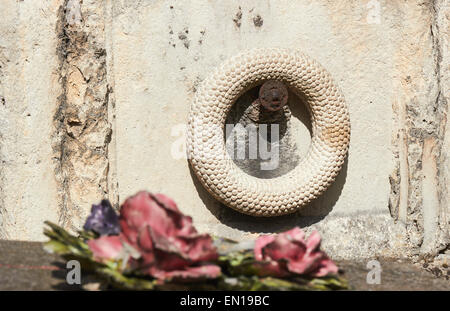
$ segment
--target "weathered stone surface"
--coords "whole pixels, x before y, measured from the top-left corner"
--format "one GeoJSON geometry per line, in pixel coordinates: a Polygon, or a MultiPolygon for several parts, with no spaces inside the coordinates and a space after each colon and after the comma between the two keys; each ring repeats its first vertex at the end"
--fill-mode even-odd
{"type": "Polygon", "coordinates": [[[394,114],[393,149],[396,162],[394,172],[391,176],[391,195],[390,206],[392,215],[406,225],[408,241],[425,254],[435,254],[449,246],[448,199],[448,181],[449,177],[448,154],[448,95],[449,81],[448,34],[449,30],[448,19],[450,12],[447,1],[433,1],[417,6],[415,10],[408,10],[403,26],[399,30],[403,35],[399,41],[399,51],[395,56],[396,60],[395,67],[396,76],[395,83],[397,91],[392,101],[394,114]]]}
{"type": "MultiPolygon", "coordinates": [[[[0,241],[0,291],[11,290],[77,290],[88,289],[87,285],[98,282],[95,276],[81,273],[81,285],[69,285],[66,281],[67,268],[65,260],[58,256],[46,253],[42,247],[42,243],[9,241],[0,241]]],[[[436,276],[406,261],[380,260],[380,284],[367,284],[367,278],[368,270],[366,261],[342,261],[336,262],[348,280],[352,290],[446,290],[450,290],[450,284],[444,275],[436,276]]]]}
{"type": "Polygon", "coordinates": [[[444,277],[438,278],[427,272],[411,264],[411,262],[399,260],[380,260],[380,265],[381,271],[379,284],[368,284],[367,279],[368,270],[367,266],[367,262],[357,261],[342,261],[338,263],[345,273],[344,274],[353,290],[365,291],[363,290],[382,291],[446,291],[450,290],[450,282],[444,277]]]}
{"type": "Polygon", "coordinates": [[[67,0],[61,6],[58,12],[58,24],[56,29],[58,38],[58,46],[56,51],[59,61],[60,82],[62,87],[62,92],[58,98],[58,108],[54,116],[54,123],[56,130],[52,140],[54,152],[59,161],[56,165],[55,175],[60,185],[61,204],[58,211],[59,223],[72,230],[76,230],[82,226],[88,214],[91,204],[106,196],[108,192],[108,145],[111,140],[111,127],[108,117],[109,96],[112,90],[108,83],[107,74],[107,60],[104,3],[97,1],[89,1],[67,0]]]}
{"type": "Polygon", "coordinates": [[[54,132],[52,117],[58,104],[57,94],[61,93],[61,87],[58,82],[59,76],[57,72],[58,60],[55,53],[58,42],[55,30],[58,17],[57,10],[63,1],[21,1],[7,0],[0,3],[1,14],[0,23],[0,238],[30,240],[42,238],[43,221],[47,219],[57,221],[60,202],[58,192],[59,186],[54,176],[54,163],[58,161],[55,157],[50,140],[54,132]]]}
{"type": "Polygon", "coordinates": [[[32,242],[4,241],[0,241],[0,291],[21,290],[54,290],[59,289],[64,290],[79,289],[79,286],[70,286],[65,281],[65,277],[67,272],[64,261],[57,255],[48,254],[44,251],[42,243],[32,242]]]}
{"type": "MultiPolygon", "coordinates": [[[[240,239],[254,238],[257,234],[280,231],[298,225],[309,231],[316,228],[324,237],[324,247],[335,258],[386,256],[446,255],[449,243],[449,166],[448,92],[450,83],[448,46],[450,10],[446,0],[426,1],[281,1],[178,1],[174,3],[159,1],[82,1],[77,0],[19,1],[7,0],[0,4],[5,13],[0,24],[0,237],[9,239],[42,240],[43,219],[58,221],[71,229],[79,228],[92,203],[108,196],[116,206],[128,196],[142,189],[165,193],[173,198],[184,212],[192,215],[199,230],[240,239]],[[352,133],[348,159],[337,179],[327,192],[298,214],[272,219],[259,219],[239,214],[213,200],[192,174],[183,153],[183,129],[186,124],[189,107],[200,82],[225,59],[251,47],[282,47],[299,48],[320,62],[332,75],[344,94],[350,110],[352,133]]],[[[306,124],[296,117],[292,119],[300,151],[310,139],[306,124]]]]}
{"type": "MultiPolygon", "coordinates": [[[[409,187],[414,184],[401,178],[388,180],[399,163],[407,163],[397,157],[396,127],[407,122],[399,120],[398,104],[427,110],[438,94],[435,51],[438,47],[431,31],[438,4],[431,2],[376,1],[381,7],[370,6],[362,2],[327,1],[286,3],[278,1],[237,3],[179,2],[171,8],[160,3],[135,5],[122,1],[114,4],[113,49],[117,107],[117,161],[120,199],[142,188],[165,192],[176,200],[184,211],[192,215],[197,224],[202,230],[237,238],[251,238],[255,233],[275,231],[295,225],[309,226],[313,224],[332,239],[328,246],[333,254],[346,258],[383,254],[400,255],[415,254],[414,247],[420,248],[421,242],[413,241],[413,227],[417,228],[417,240],[423,238],[424,228],[415,218],[424,207],[422,185],[413,187],[419,192],[407,194],[411,198],[418,197],[406,204],[411,212],[407,219],[407,230],[400,224],[390,220],[389,195],[402,183],[409,187]],[[234,213],[211,198],[190,173],[186,159],[173,160],[167,157],[180,134],[174,126],[185,123],[188,110],[198,84],[211,70],[225,59],[246,48],[276,46],[300,48],[321,62],[332,74],[343,90],[350,109],[352,133],[348,162],[335,183],[325,194],[297,215],[279,219],[259,220],[234,213]],[[265,21],[257,26],[252,21],[255,16],[265,21]],[[379,13],[379,21],[370,17],[379,13]],[[133,79],[133,87],[129,88],[129,78],[133,79]]],[[[443,136],[436,126],[446,113],[442,104],[428,129],[440,140],[443,136]]],[[[398,192],[391,197],[391,208],[393,216],[397,200],[405,194],[398,192]]],[[[410,158],[416,153],[421,160],[422,152],[411,144],[407,153],[410,158]]],[[[431,199],[427,211],[436,210],[435,200],[431,199]]],[[[417,175],[424,174],[419,166],[412,171],[417,175]]],[[[437,191],[442,191],[442,186],[436,186],[437,191]]]]}

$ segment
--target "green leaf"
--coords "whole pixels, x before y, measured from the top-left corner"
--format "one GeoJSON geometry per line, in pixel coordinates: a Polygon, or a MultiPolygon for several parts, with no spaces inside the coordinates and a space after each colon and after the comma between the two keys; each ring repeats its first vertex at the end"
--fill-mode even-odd
{"type": "Polygon", "coordinates": [[[79,234],[78,238],[82,239],[83,241],[87,241],[92,239],[96,239],[100,237],[96,232],[83,230],[78,232],[79,234]]]}
{"type": "Polygon", "coordinates": [[[306,282],[302,284],[283,279],[276,278],[270,277],[260,278],[256,276],[244,276],[242,275],[237,277],[226,277],[221,280],[218,285],[219,289],[226,290],[237,290],[260,291],[272,291],[295,290],[311,290],[311,287],[308,286],[306,282]]]}
{"type": "Polygon", "coordinates": [[[153,280],[125,275],[113,269],[105,267],[106,268],[101,268],[96,270],[100,275],[114,287],[119,289],[134,290],[150,290],[154,289],[157,282],[156,280],[153,280]]]}
{"type": "Polygon", "coordinates": [[[44,244],[44,248],[47,252],[52,253],[60,254],[61,255],[70,253],[70,250],[68,246],[56,240],[50,240],[44,244]]]}
{"type": "Polygon", "coordinates": [[[59,247],[55,248],[54,246],[53,248],[49,246],[48,248],[59,254],[63,254],[70,253],[83,257],[91,257],[92,254],[87,244],[82,240],[75,236],[71,234],[61,227],[46,220],[45,224],[51,228],[49,229],[45,228],[44,234],[51,239],[49,241],[58,242],[66,246],[65,248],[59,247]],[[63,252],[64,253],[59,253],[59,251],[63,252]]]}
{"type": "Polygon", "coordinates": [[[349,289],[348,281],[346,279],[336,276],[330,276],[326,277],[320,278],[315,278],[310,281],[310,286],[311,286],[319,290],[342,290],[349,289]]]}

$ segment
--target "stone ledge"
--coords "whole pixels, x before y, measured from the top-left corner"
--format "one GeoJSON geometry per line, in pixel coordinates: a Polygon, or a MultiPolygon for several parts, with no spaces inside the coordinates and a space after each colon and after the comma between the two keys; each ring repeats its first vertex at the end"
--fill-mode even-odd
{"type": "MultiPolygon", "coordinates": [[[[46,253],[42,248],[43,244],[38,242],[0,241],[0,291],[21,290],[81,290],[81,287],[65,284],[65,277],[66,273],[64,261],[58,256],[46,253]]],[[[367,261],[362,260],[342,261],[337,261],[353,290],[450,290],[450,282],[443,277],[439,278],[407,261],[380,259],[381,269],[381,283],[377,285],[367,284],[366,279],[368,271],[366,267],[367,261]]]]}
{"type": "Polygon", "coordinates": [[[219,224],[196,223],[199,231],[207,232],[237,240],[253,239],[262,234],[285,231],[297,226],[305,230],[307,235],[313,230],[317,230],[323,238],[322,247],[332,258],[344,260],[356,260],[362,258],[372,258],[380,256],[386,258],[407,258],[415,255],[418,252],[409,245],[406,239],[406,228],[400,223],[396,223],[388,213],[369,212],[369,213],[332,214],[325,216],[306,216],[290,215],[278,218],[253,219],[247,222],[247,216],[237,215],[232,212],[226,212],[231,215],[223,218],[219,224]]]}

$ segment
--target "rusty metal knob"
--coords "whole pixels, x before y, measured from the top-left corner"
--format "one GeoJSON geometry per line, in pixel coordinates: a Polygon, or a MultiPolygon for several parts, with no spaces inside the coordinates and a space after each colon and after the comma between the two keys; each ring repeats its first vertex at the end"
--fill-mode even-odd
{"type": "Polygon", "coordinates": [[[286,86],[282,82],[275,80],[269,80],[262,85],[259,91],[259,100],[261,105],[267,110],[273,112],[277,111],[283,108],[287,104],[288,98],[288,91],[286,86]]]}

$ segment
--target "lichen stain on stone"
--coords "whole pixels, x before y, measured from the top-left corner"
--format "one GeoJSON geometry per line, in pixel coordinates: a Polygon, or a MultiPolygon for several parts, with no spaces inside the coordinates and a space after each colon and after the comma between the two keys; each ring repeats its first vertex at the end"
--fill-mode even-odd
{"type": "Polygon", "coordinates": [[[182,41],[185,48],[188,49],[189,49],[190,45],[190,42],[187,36],[187,35],[189,32],[189,30],[187,28],[180,32],[178,34],[178,39],[182,41]]]}
{"type": "Polygon", "coordinates": [[[237,28],[240,28],[241,24],[242,16],[242,10],[240,6],[239,7],[238,11],[233,19],[233,21],[237,28]]]}
{"type": "Polygon", "coordinates": [[[176,45],[173,41],[173,35],[174,33],[172,28],[169,24],[168,30],[169,28],[169,34],[170,38],[169,39],[168,44],[174,48],[176,47],[176,45]]]}
{"type": "Polygon", "coordinates": [[[200,31],[201,36],[199,40],[198,39],[198,43],[200,46],[203,42],[203,39],[205,35],[206,31],[206,29],[205,31],[204,29],[200,31]]]}
{"type": "Polygon", "coordinates": [[[263,24],[263,20],[262,18],[259,14],[253,18],[253,22],[256,28],[257,26],[258,28],[262,26],[263,24]]]}

